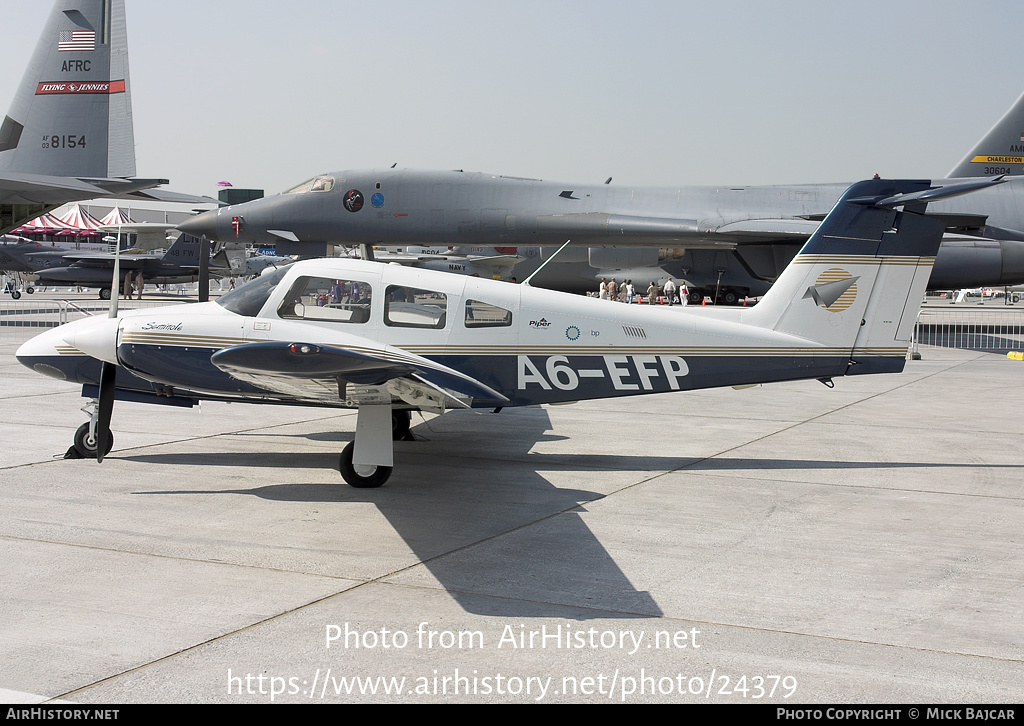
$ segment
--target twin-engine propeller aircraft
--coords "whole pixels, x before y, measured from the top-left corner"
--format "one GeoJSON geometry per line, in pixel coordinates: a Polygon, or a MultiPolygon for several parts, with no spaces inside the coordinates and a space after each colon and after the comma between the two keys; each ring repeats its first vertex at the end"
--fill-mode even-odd
{"type": "Polygon", "coordinates": [[[410,411],[518,406],[801,379],[818,379],[830,384],[835,376],[902,371],[921,299],[946,223],[924,214],[927,203],[1001,183],[998,178],[934,186],[928,181],[871,180],[852,185],[761,302],[752,308],[710,310],[629,306],[503,282],[357,260],[335,259],[302,261],[262,277],[212,302],[127,312],[117,317],[84,319],[53,329],[24,344],[17,352],[18,361],[40,373],[83,384],[83,395],[97,399],[90,422],[78,429],[76,448],[101,460],[113,444],[109,426],[114,399],[189,405],[200,399],[358,408],[355,438],[341,453],[340,472],[355,487],[380,487],[393,472],[393,440],[407,433],[410,411]]]}

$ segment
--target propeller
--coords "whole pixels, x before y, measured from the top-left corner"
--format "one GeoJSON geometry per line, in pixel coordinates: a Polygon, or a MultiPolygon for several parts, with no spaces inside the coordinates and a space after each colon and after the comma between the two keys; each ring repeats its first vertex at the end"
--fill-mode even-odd
{"type": "MultiPolygon", "coordinates": [[[[97,462],[101,463],[109,445],[109,426],[111,419],[116,386],[117,365],[103,360],[101,366],[99,384],[99,393],[97,405],[97,421],[95,434],[97,446],[97,462]]],[[[119,225],[113,272],[109,312],[108,317],[112,319],[118,317],[118,305],[120,293],[120,259],[121,231],[119,225]]]]}

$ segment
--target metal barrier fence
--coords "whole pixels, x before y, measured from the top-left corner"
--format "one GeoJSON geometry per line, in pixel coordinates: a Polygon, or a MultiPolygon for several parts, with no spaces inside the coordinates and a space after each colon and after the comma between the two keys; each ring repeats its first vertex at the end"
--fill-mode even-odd
{"type": "Polygon", "coordinates": [[[1024,350],[1024,310],[1013,308],[971,308],[939,309],[927,307],[920,311],[915,328],[913,352],[917,353],[919,345],[997,352],[1004,352],[1024,350]]]}
{"type": "MultiPolygon", "coordinates": [[[[100,300],[51,300],[45,299],[27,300],[23,298],[17,301],[9,300],[0,300],[0,343],[23,343],[46,329],[92,315],[106,315],[109,308],[109,302],[100,300]]],[[[133,309],[165,306],[172,303],[166,300],[123,300],[119,302],[119,309],[133,309]]]]}

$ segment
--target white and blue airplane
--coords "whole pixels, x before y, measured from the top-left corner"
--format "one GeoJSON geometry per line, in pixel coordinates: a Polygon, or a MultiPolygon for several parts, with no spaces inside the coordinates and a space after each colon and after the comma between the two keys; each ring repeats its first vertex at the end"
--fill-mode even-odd
{"type": "Polygon", "coordinates": [[[76,434],[76,451],[101,460],[113,445],[109,426],[115,399],[189,406],[201,400],[354,408],[358,410],[355,439],[341,452],[340,472],[355,487],[378,487],[390,477],[394,463],[393,440],[407,434],[411,410],[442,412],[455,407],[487,409],[805,379],[827,382],[838,376],[902,371],[916,318],[946,223],[925,213],[928,203],[1001,183],[1000,177],[942,182],[869,180],[851,186],[759,304],[745,309],[679,309],[617,304],[521,285],[360,260],[328,259],[301,261],[264,276],[212,302],[136,310],[69,323],[37,336],[17,350],[17,360],[35,371],[84,386],[82,395],[96,399],[90,419],[76,434]]]}

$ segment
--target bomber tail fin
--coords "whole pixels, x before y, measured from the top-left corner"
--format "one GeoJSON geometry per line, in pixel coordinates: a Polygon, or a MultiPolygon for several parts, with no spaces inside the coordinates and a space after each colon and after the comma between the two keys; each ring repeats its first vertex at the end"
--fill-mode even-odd
{"type": "Polygon", "coordinates": [[[822,354],[849,355],[852,364],[847,374],[901,371],[918,312],[945,226],[943,220],[923,214],[928,203],[1001,183],[1001,178],[966,181],[935,188],[929,181],[870,180],[855,184],[847,191],[765,296],[744,318],[744,322],[808,339],[827,346],[822,354]]]}
{"type": "Polygon", "coordinates": [[[134,139],[130,91],[124,0],[56,0],[7,116],[0,122],[0,171],[31,174],[95,179],[132,177],[135,173],[134,139]]]}
{"type": "Polygon", "coordinates": [[[947,176],[951,178],[992,176],[997,174],[1018,175],[1024,174],[1024,95],[1023,93],[1006,113],[954,168],[947,176]]]}

